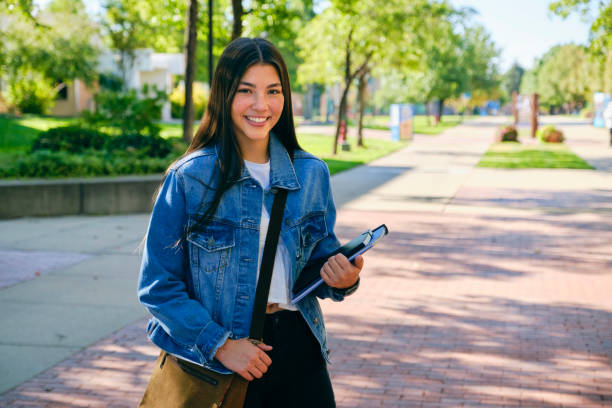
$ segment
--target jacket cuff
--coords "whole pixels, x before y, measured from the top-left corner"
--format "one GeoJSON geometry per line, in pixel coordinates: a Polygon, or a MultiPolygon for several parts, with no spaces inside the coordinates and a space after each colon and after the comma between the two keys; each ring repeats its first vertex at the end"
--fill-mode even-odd
{"type": "Polygon", "coordinates": [[[227,340],[231,333],[216,323],[211,321],[210,323],[205,326],[196,339],[196,347],[203,363],[208,363],[212,362],[217,351],[227,340]]]}
{"type": "Polygon", "coordinates": [[[347,288],[342,289],[332,288],[330,286],[330,296],[333,300],[338,301],[342,301],[345,297],[350,295],[354,293],[358,288],[360,283],[360,276],[355,283],[355,284],[347,288]]]}

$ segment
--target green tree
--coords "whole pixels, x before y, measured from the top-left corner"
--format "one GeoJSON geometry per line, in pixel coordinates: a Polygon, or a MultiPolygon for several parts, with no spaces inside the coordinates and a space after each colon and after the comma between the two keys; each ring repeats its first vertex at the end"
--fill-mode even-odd
{"type": "Polygon", "coordinates": [[[348,103],[348,94],[351,86],[360,75],[364,75],[375,66],[387,66],[399,62],[410,61],[416,49],[407,45],[410,41],[411,23],[420,16],[428,4],[425,0],[408,3],[399,0],[387,2],[383,8],[375,0],[361,1],[339,0],[332,2],[328,8],[311,20],[300,32],[297,42],[301,50],[300,57],[305,61],[298,67],[298,81],[303,84],[312,83],[327,84],[342,83],[342,91],[337,115],[336,132],[332,152],[336,154],[341,125],[346,122],[348,103]]]}
{"type": "Polygon", "coordinates": [[[244,17],[244,31],[246,36],[262,36],[273,42],[285,58],[292,84],[297,84],[297,68],[303,61],[299,55],[299,47],[296,42],[296,38],[301,29],[315,16],[312,0],[280,0],[272,2],[268,0],[253,0],[244,17]]]}
{"type": "Polygon", "coordinates": [[[417,37],[417,48],[422,51],[417,68],[412,67],[395,72],[397,92],[401,92],[404,96],[401,100],[410,102],[425,103],[428,110],[431,102],[436,102],[437,108],[435,113],[436,121],[441,120],[445,102],[459,97],[462,93],[469,92],[480,99],[486,99],[495,93],[499,85],[499,78],[497,62],[499,51],[484,28],[478,25],[469,26],[469,11],[453,9],[445,3],[440,3],[436,13],[422,19],[420,28],[423,34],[417,37]]]}
{"type": "Polygon", "coordinates": [[[583,19],[591,21],[589,52],[593,57],[591,72],[592,76],[597,79],[596,91],[612,92],[612,3],[608,0],[558,0],[549,3],[549,9],[555,14],[565,18],[573,13],[577,13],[581,15],[583,19]]]}
{"type": "Polygon", "coordinates": [[[526,82],[521,87],[521,92],[535,92],[539,94],[539,101],[541,105],[549,108],[558,107],[565,110],[584,105],[586,101],[591,99],[593,91],[598,89],[599,83],[597,75],[597,65],[591,60],[585,47],[580,45],[568,44],[553,47],[539,59],[533,72],[535,79],[532,83],[526,82]]]}
{"type": "Polygon", "coordinates": [[[438,38],[434,43],[430,43],[424,57],[428,80],[430,87],[426,94],[427,102],[437,100],[436,120],[441,120],[445,101],[452,98],[457,98],[463,93],[468,91],[473,94],[486,94],[494,90],[500,84],[496,59],[499,53],[489,35],[482,26],[465,27],[463,33],[459,34],[454,32],[450,21],[442,21],[438,38]]]}
{"type": "Polygon", "coordinates": [[[612,3],[608,0],[558,0],[549,3],[549,9],[555,14],[565,18],[573,13],[579,13],[583,18],[592,20],[590,31],[590,50],[594,53],[604,58],[612,52],[612,3]],[[590,14],[596,10],[596,17],[590,14]]]}
{"type": "Polygon", "coordinates": [[[58,91],[76,79],[82,79],[89,83],[97,78],[96,68],[99,50],[94,41],[99,37],[99,29],[87,16],[80,0],[54,0],[36,15],[36,20],[40,22],[39,27],[30,19],[13,14],[4,16],[5,23],[0,31],[3,44],[0,60],[2,75],[8,84],[7,95],[9,102],[21,108],[23,112],[31,111],[41,113],[48,112],[58,91]]]}
{"type": "MultiPolygon", "coordinates": [[[[157,52],[178,53],[184,50],[188,2],[181,0],[166,0],[153,2],[149,0],[109,0],[104,4],[112,6],[106,14],[107,25],[113,25],[118,32],[118,45],[125,44],[124,49],[145,48],[150,48],[157,52]],[[121,14],[120,20],[125,19],[125,23],[119,24],[112,23],[115,18],[108,13],[112,12],[121,14]],[[131,31],[134,38],[129,38],[131,31]],[[124,30],[121,25],[125,26],[124,30]]],[[[214,59],[218,58],[231,39],[231,21],[226,17],[230,12],[231,5],[229,0],[215,0],[213,14],[214,47],[213,52],[214,59]]],[[[204,2],[199,3],[197,18],[197,49],[206,49],[208,44],[208,7],[204,6],[204,2]]],[[[208,54],[204,52],[198,52],[196,58],[195,81],[209,82],[208,54]]],[[[113,40],[107,28],[107,43],[109,47],[121,50],[113,44],[113,40]]]]}
{"type": "Polygon", "coordinates": [[[124,86],[127,86],[128,80],[128,75],[132,68],[135,62],[136,50],[139,48],[145,48],[152,37],[151,33],[153,30],[147,18],[147,8],[141,7],[137,7],[139,2],[128,2],[120,0],[106,0],[103,6],[106,10],[106,18],[103,24],[110,48],[119,52],[119,66],[124,86]]]}
{"type": "Polygon", "coordinates": [[[502,86],[504,91],[508,97],[512,96],[513,92],[519,92],[522,78],[525,71],[523,67],[516,62],[513,63],[513,64],[503,76],[502,82],[502,86]]]}

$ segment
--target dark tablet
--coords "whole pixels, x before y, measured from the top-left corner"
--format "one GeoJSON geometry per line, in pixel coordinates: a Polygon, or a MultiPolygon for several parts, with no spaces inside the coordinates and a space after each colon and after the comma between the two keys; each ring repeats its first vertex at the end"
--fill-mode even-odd
{"type": "Polygon", "coordinates": [[[383,224],[374,229],[366,231],[338,249],[324,257],[309,261],[300,274],[293,287],[293,295],[291,303],[295,304],[319,286],[323,281],[320,275],[320,271],[323,266],[331,256],[341,253],[347,257],[352,262],[357,256],[365,252],[371,248],[388,233],[387,226],[383,224]]]}

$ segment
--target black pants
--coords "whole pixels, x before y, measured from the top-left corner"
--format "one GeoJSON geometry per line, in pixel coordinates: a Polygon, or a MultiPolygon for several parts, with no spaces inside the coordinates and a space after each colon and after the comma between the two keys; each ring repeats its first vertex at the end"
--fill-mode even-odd
{"type": "Polygon", "coordinates": [[[264,343],[274,347],[268,354],[273,362],[261,379],[254,379],[249,384],[244,408],[335,408],[334,396],[325,361],[322,357],[319,344],[299,312],[282,311],[266,316],[264,331],[264,343]]]}

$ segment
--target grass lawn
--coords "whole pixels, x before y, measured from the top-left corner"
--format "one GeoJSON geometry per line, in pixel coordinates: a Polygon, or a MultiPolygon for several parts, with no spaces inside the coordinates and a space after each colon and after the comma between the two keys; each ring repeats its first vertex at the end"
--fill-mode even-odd
{"type": "Polygon", "coordinates": [[[503,168],[521,169],[522,168],[559,168],[582,169],[594,169],[588,163],[570,151],[568,147],[563,144],[545,143],[533,145],[523,145],[519,143],[508,142],[493,144],[482,158],[478,164],[479,167],[503,168]]]}
{"type": "MultiPolygon", "coordinates": [[[[339,145],[338,154],[331,156],[332,136],[327,136],[308,134],[298,134],[298,140],[302,147],[309,152],[323,159],[328,165],[332,174],[363,164],[388,154],[404,146],[406,142],[397,142],[382,140],[366,140],[366,147],[360,149],[356,145],[356,140],[349,138],[352,149],[348,152],[342,151],[339,145]]],[[[64,126],[75,123],[78,119],[66,118],[68,119],[36,116],[26,116],[22,118],[11,118],[0,116],[0,160],[9,160],[29,151],[31,145],[40,132],[55,127],[64,126]]],[[[167,124],[160,124],[162,138],[180,138],[182,134],[182,124],[167,124]]],[[[183,143],[176,139],[177,144],[183,143]]]]}
{"type": "Polygon", "coordinates": [[[351,146],[351,151],[342,151],[340,146],[338,146],[338,152],[335,156],[331,154],[333,140],[333,136],[326,136],[315,134],[301,133],[297,135],[298,141],[303,149],[324,160],[328,165],[331,174],[337,173],[359,165],[367,163],[375,159],[389,154],[405,146],[407,142],[398,142],[376,139],[378,140],[365,140],[366,147],[357,147],[355,138],[349,137],[347,141],[351,146]]]}
{"type": "MultiPolygon", "coordinates": [[[[451,127],[459,125],[465,119],[459,115],[446,115],[442,117],[442,121],[435,126],[433,124],[433,116],[428,117],[424,115],[418,115],[413,117],[413,129],[414,133],[432,135],[436,135],[451,127]]],[[[372,129],[388,130],[390,118],[388,115],[366,115],[364,118],[364,127],[372,129]]],[[[350,126],[356,126],[356,121],[349,121],[350,126]]]]}
{"type": "Polygon", "coordinates": [[[13,152],[15,153],[28,151],[36,136],[41,132],[54,127],[65,126],[77,120],[75,119],[67,119],[26,115],[21,118],[11,118],[4,116],[0,116],[0,151],[8,153],[13,152]]]}

